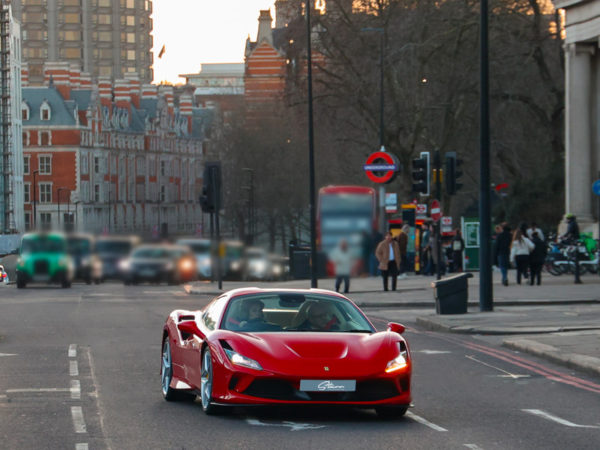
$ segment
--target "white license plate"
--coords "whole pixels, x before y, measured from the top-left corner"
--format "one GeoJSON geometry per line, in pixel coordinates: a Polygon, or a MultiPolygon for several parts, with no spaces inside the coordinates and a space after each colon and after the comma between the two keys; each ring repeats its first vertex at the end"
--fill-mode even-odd
{"type": "Polygon", "coordinates": [[[356,389],[356,380],[300,380],[300,391],[323,392],[354,392],[356,389]]]}

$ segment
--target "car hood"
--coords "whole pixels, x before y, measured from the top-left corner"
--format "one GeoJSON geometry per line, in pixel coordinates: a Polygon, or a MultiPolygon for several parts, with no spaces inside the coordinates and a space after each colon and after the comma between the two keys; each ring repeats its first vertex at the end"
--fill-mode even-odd
{"type": "Polygon", "coordinates": [[[382,332],[370,334],[354,333],[306,332],[258,333],[228,333],[218,338],[226,341],[237,352],[258,362],[265,370],[284,375],[322,378],[350,376],[354,377],[367,376],[384,371],[387,363],[398,356],[399,350],[397,342],[403,339],[398,334],[389,332],[382,332]]]}

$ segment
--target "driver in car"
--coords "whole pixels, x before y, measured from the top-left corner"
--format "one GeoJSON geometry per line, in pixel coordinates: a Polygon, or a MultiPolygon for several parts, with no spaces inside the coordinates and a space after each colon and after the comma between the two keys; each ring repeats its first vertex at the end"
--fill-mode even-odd
{"type": "Polygon", "coordinates": [[[323,303],[314,303],[309,308],[307,315],[307,319],[297,328],[300,330],[331,331],[336,331],[340,329],[338,318],[332,313],[330,305],[323,303]]]}
{"type": "Polygon", "coordinates": [[[282,328],[275,324],[270,323],[265,320],[263,312],[264,304],[261,300],[255,299],[251,299],[244,302],[242,306],[243,315],[245,319],[240,321],[239,325],[240,331],[270,331],[279,330],[282,328]]]}

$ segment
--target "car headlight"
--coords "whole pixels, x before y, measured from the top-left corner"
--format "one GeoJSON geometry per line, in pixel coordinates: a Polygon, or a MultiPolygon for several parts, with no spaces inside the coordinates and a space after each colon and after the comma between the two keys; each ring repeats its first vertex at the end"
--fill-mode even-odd
{"type": "Polygon", "coordinates": [[[188,259],[185,259],[180,262],[180,269],[184,271],[189,271],[193,269],[193,265],[192,261],[188,259]]]}
{"type": "Polygon", "coordinates": [[[281,274],[282,270],[281,266],[275,265],[272,270],[275,275],[277,275],[281,274]]]}
{"type": "Polygon", "coordinates": [[[125,271],[129,270],[131,266],[131,264],[129,260],[126,259],[124,260],[119,261],[118,266],[120,270],[125,271]]]}
{"type": "Polygon", "coordinates": [[[406,368],[408,364],[408,354],[407,350],[401,348],[400,354],[392,360],[388,362],[386,367],[385,372],[388,373],[394,372],[406,368]]]}
{"type": "Polygon", "coordinates": [[[227,355],[232,364],[241,366],[249,368],[256,370],[263,370],[259,363],[238,353],[234,351],[229,349],[224,349],[227,355]]]}
{"type": "Polygon", "coordinates": [[[233,261],[230,266],[232,270],[239,270],[241,266],[239,261],[233,261]]]}

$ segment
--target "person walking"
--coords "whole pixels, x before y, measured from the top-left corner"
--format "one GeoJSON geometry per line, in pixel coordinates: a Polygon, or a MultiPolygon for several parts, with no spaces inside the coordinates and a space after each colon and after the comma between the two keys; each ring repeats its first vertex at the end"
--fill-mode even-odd
{"type": "Polygon", "coordinates": [[[399,268],[399,273],[402,279],[406,277],[406,273],[405,273],[408,269],[407,249],[408,245],[410,226],[405,224],[396,238],[399,247],[400,253],[400,258],[401,262],[399,268]]]}
{"type": "Polygon", "coordinates": [[[494,251],[495,256],[494,258],[500,268],[502,279],[502,283],[504,286],[508,286],[508,278],[509,258],[511,250],[511,230],[509,225],[505,222],[501,226],[502,231],[496,236],[494,251]]]}
{"type": "Polygon", "coordinates": [[[391,232],[388,231],[385,236],[384,240],[379,243],[374,254],[379,262],[379,268],[382,275],[384,291],[388,291],[388,278],[391,277],[392,290],[395,291],[397,283],[398,267],[400,267],[401,259],[399,246],[397,242],[392,236],[391,232]]]}
{"type": "Polygon", "coordinates": [[[341,239],[335,249],[330,253],[330,259],[333,263],[335,267],[335,274],[336,278],[335,283],[335,291],[339,292],[342,282],[344,282],[344,293],[348,293],[350,285],[350,278],[352,267],[352,259],[348,248],[348,244],[345,239],[341,239]]]}
{"type": "Polygon", "coordinates": [[[421,241],[421,259],[422,275],[430,275],[432,270],[431,249],[430,240],[431,242],[431,233],[429,224],[424,223],[421,241]]]}
{"type": "Polygon", "coordinates": [[[527,229],[527,235],[531,241],[533,237],[534,232],[538,234],[538,238],[542,240],[542,241],[546,241],[543,233],[541,229],[536,223],[537,222],[531,222],[531,227],[527,229]]]}
{"type": "Polygon", "coordinates": [[[517,284],[521,284],[521,276],[525,277],[525,275],[529,266],[530,254],[534,250],[534,245],[524,234],[520,228],[514,231],[511,247],[510,259],[516,266],[517,274],[516,278],[517,284]]]}
{"type": "Polygon", "coordinates": [[[456,228],[455,234],[452,240],[452,254],[453,268],[453,272],[462,272],[463,264],[463,253],[465,246],[460,229],[456,228]]]}
{"type": "Polygon", "coordinates": [[[530,254],[530,285],[534,285],[534,280],[537,280],[537,285],[541,285],[541,276],[542,268],[546,258],[547,252],[547,248],[545,242],[539,237],[538,233],[534,231],[532,234],[532,241],[534,245],[534,248],[530,254]]]}

